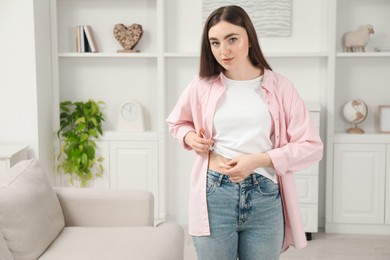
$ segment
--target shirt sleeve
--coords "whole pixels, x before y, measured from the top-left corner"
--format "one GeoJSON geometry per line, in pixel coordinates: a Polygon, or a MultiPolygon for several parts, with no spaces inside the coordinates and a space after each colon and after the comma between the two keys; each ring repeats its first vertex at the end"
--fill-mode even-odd
{"type": "Polygon", "coordinates": [[[185,143],[184,140],[185,135],[189,132],[192,131],[196,132],[194,122],[193,108],[197,106],[194,101],[194,95],[193,90],[196,86],[200,78],[195,77],[189,84],[186,88],[182,93],[173,109],[170,113],[166,120],[169,129],[169,133],[186,149],[191,150],[192,148],[185,143]]]}
{"type": "Polygon", "coordinates": [[[274,127],[279,127],[280,137],[279,146],[268,153],[272,161],[277,174],[279,175],[283,175],[289,172],[294,172],[302,170],[321,160],[323,153],[323,144],[317,129],[311,119],[310,114],[304,102],[300,97],[291,83],[287,83],[287,86],[280,93],[282,105],[280,112],[284,114],[279,117],[285,120],[279,120],[279,125],[274,127]]]}

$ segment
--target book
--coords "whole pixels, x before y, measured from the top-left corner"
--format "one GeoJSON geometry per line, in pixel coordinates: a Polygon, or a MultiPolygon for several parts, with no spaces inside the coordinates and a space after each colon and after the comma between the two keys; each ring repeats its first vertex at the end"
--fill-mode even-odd
{"type": "Polygon", "coordinates": [[[78,35],[80,43],[80,52],[82,53],[86,52],[85,45],[85,37],[84,30],[83,26],[78,26],[78,35]]]}
{"type": "Polygon", "coordinates": [[[84,26],[82,30],[83,32],[83,37],[84,47],[84,51],[82,52],[91,52],[90,44],[89,43],[85,33],[85,29],[84,26]]]}
{"type": "Polygon", "coordinates": [[[93,33],[92,28],[90,25],[86,25],[82,27],[85,34],[85,38],[86,46],[85,45],[86,52],[98,52],[98,47],[93,33]]]}
{"type": "Polygon", "coordinates": [[[81,26],[76,26],[76,52],[80,53],[81,51],[82,53],[81,48],[81,41],[82,33],[81,29],[82,30],[81,26]]]}

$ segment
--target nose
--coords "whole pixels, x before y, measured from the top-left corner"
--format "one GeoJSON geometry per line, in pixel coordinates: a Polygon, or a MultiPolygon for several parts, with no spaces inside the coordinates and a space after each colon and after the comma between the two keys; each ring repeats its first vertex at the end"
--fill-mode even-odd
{"type": "Polygon", "coordinates": [[[222,45],[221,43],[221,49],[220,47],[221,55],[226,55],[230,53],[230,46],[227,44],[223,43],[222,45]]]}

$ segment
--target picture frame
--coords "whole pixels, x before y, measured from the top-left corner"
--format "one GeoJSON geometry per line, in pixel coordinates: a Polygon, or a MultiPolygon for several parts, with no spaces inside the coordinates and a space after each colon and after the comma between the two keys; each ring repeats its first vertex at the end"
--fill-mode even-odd
{"type": "MultiPolygon", "coordinates": [[[[237,3],[247,12],[251,19],[257,34],[261,37],[292,37],[292,26],[293,4],[293,0],[275,0],[271,1],[267,0],[242,0],[237,3]]],[[[210,13],[219,7],[227,5],[236,5],[237,1],[235,0],[202,0],[202,21],[205,22],[210,13]]]]}
{"type": "Polygon", "coordinates": [[[390,105],[380,105],[378,108],[378,128],[379,132],[384,133],[390,133],[390,105]]]}

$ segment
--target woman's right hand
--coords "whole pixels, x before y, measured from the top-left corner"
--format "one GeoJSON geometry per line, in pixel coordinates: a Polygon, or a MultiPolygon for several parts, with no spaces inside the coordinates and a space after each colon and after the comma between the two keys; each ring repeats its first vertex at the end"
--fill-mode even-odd
{"type": "Polygon", "coordinates": [[[214,142],[210,139],[205,139],[203,134],[205,130],[201,129],[200,129],[198,133],[192,131],[187,133],[185,137],[184,138],[184,142],[194,150],[197,155],[204,155],[209,153],[210,152],[209,147],[213,145],[214,142]]]}

